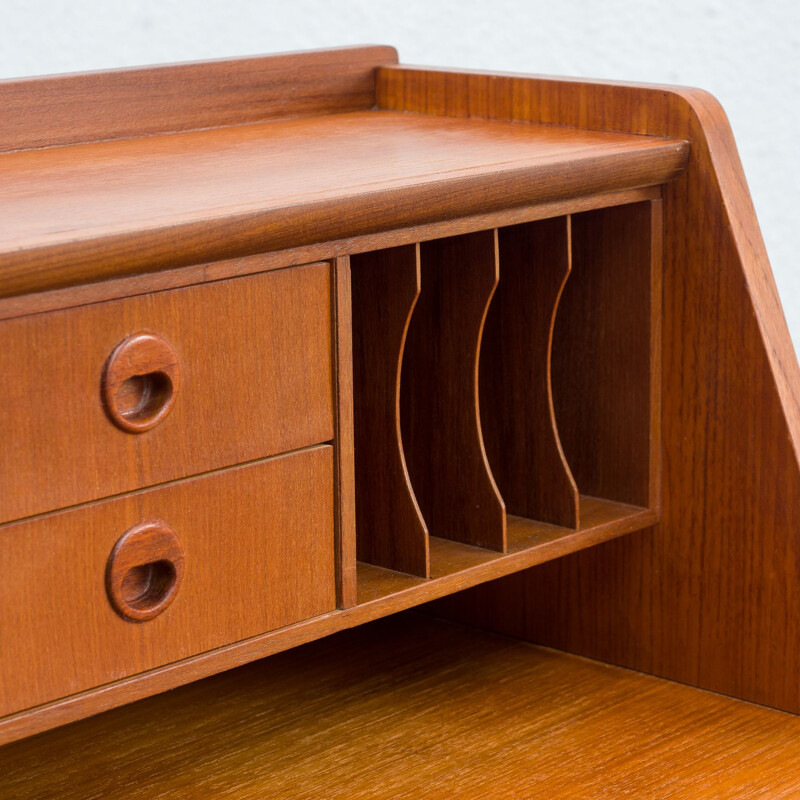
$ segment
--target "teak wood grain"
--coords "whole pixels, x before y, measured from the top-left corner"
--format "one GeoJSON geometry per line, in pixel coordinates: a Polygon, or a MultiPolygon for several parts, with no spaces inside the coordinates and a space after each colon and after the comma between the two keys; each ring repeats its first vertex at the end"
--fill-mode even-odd
{"type": "Polygon", "coordinates": [[[327,445],[292,454],[0,528],[0,618],[4,627],[0,664],[0,715],[8,714],[113,681],[333,610],[336,606],[333,507],[333,453],[327,445]],[[162,520],[174,531],[185,551],[182,583],[168,609],[144,622],[129,622],[116,613],[106,594],[106,565],[119,538],[133,526],[148,520],[162,520]]]}
{"type": "MultiPolygon", "coordinates": [[[[683,176],[663,189],[662,450],[662,522],[657,528],[535,571],[524,581],[527,622],[518,632],[540,642],[794,712],[800,712],[800,582],[797,575],[800,558],[800,372],[729,123],[716,99],[697,89],[631,85],[519,75],[492,75],[411,67],[379,69],[377,99],[381,108],[452,116],[563,125],[681,139],[690,143],[692,155],[683,176]]],[[[522,595],[498,595],[498,602],[522,603],[522,595]]]]}
{"type": "Polygon", "coordinates": [[[443,119],[391,112],[361,111],[133,139],[0,154],[0,297],[317,243],[531,204],[660,184],[677,176],[684,169],[689,149],[680,141],[528,125],[443,119]]]}
{"type": "Polygon", "coordinates": [[[359,560],[402,572],[429,577],[428,531],[409,479],[401,432],[400,403],[403,357],[407,332],[420,291],[420,262],[419,245],[408,245],[352,257],[353,334],[355,443],[355,467],[358,556],[359,560]]]}
{"type": "Polygon", "coordinates": [[[372,108],[375,95],[374,69],[379,65],[397,62],[397,51],[388,45],[340,48],[258,57],[0,81],[0,105],[4,110],[0,126],[0,151],[49,147],[67,144],[136,137],[257,122],[273,118],[334,113],[372,108]]]}
{"type": "MultiPolygon", "coordinates": [[[[267,470],[262,462],[2,526],[3,600],[40,621],[32,629],[3,613],[3,680],[0,742],[25,736],[499,577],[492,585],[439,603],[436,612],[793,711],[800,711],[800,546],[800,376],[729,127],[716,102],[700,91],[515,76],[493,76],[376,64],[396,60],[388,48],[86,77],[0,85],[12,114],[12,135],[66,140],[117,136],[110,108],[126,100],[137,121],[117,140],[1,154],[0,365],[7,446],[0,487],[13,516],[63,505],[323,441],[325,469],[250,486],[227,476],[267,470]],[[431,335],[412,347],[418,359],[449,353],[443,372],[412,370],[429,388],[411,408],[437,438],[458,420],[482,453],[477,400],[480,329],[491,292],[470,274],[494,228],[573,214],[574,266],[554,327],[552,361],[555,422],[582,492],[576,530],[509,515],[505,554],[435,535],[447,528],[430,522],[430,580],[361,563],[354,597],[354,508],[359,506],[353,459],[348,256],[422,241],[421,305],[426,301],[425,255],[470,240],[446,283],[462,301],[459,314],[419,314],[431,335]],[[108,590],[135,605],[158,605],[169,569],[138,570],[109,584],[108,554],[141,517],[104,532],[103,557],[84,545],[106,510],[229,480],[228,490],[181,502],[183,517],[229,532],[234,516],[261,565],[304,540],[271,516],[268,541],[243,518],[252,507],[269,516],[264,497],[303,495],[291,509],[326,530],[326,550],[306,573],[286,567],[280,579],[235,584],[247,613],[226,625],[235,608],[218,601],[219,567],[239,557],[228,536],[212,540],[216,551],[191,624],[157,647],[75,646],[20,664],[35,639],[45,650],[76,630],[71,620],[96,608],[78,597],[59,619],[51,610],[89,585],[115,624],[144,629],[177,618],[193,575],[190,548],[181,585],[168,607],[148,622],[128,622],[112,610],[108,590]],[[114,346],[143,328],[141,314],[163,302],[166,320],[190,319],[195,360],[185,358],[180,327],[163,334],[180,361],[180,391],[170,412],[151,431],[125,434],[108,419],[99,377],[114,346]],[[245,593],[262,592],[273,612],[304,601],[324,590],[326,613],[307,609],[275,630],[246,627],[258,607],[245,593]],[[62,443],[54,461],[18,446],[35,429],[62,443]],[[85,420],[93,413],[128,444],[115,451],[85,420]],[[468,372],[470,402],[436,410],[468,372]],[[81,386],[91,401],[67,405],[76,393],[51,391],[53,376],[61,387],[81,386]],[[49,95],[55,108],[50,129],[37,116],[49,95]],[[302,293],[265,289],[297,279],[302,293]],[[66,519],[80,520],[66,537],[53,532],[66,519]],[[267,347],[269,326],[279,329],[277,351],[267,347]],[[296,578],[298,584],[282,599],[275,589],[296,578]],[[262,411],[282,391],[277,416],[262,411]],[[91,370],[78,359],[82,351],[94,353],[91,370]],[[204,413],[187,415],[186,397],[204,413]],[[471,351],[469,370],[454,362],[471,351]],[[204,117],[213,128],[189,132],[204,117]],[[336,263],[293,268],[321,258],[336,263]],[[265,121],[287,112],[304,118],[265,121]],[[40,593],[25,607],[28,586],[40,593]],[[104,320],[109,307],[127,312],[104,320]],[[154,74],[165,91],[151,92],[154,74]]],[[[456,503],[433,497],[446,521],[471,530],[467,541],[482,544],[500,527],[481,510],[499,499],[487,464],[450,448],[443,471],[416,446],[419,493],[439,491],[456,503]]],[[[771,727],[751,750],[737,751],[737,730],[727,730],[708,760],[726,764],[783,750],[781,734],[771,727]]],[[[165,395],[165,383],[132,378],[112,393],[125,417],[165,395]]],[[[674,752],[664,740],[647,751],[670,766],[670,787],[694,788],[686,738],[674,752]]],[[[590,774],[617,774],[633,757],[625,746],[607,751],[569,750],[590,774]]],[[[586,689],[582,701],[568,703],[570,718],[598,717],[594,740],[611,730],[614,706],[586,689]]],[[[518,795],[522,775],[507,773],[508,747],[497,760],[481,738],[480,775],[518,795]]],[[[619,787],[650,797],[655,773],[649,760],[634,760],[645,781],[619,787]]],[[[670,693],[653,718],[657,731],[683,697],[670,693]]],[[[526,706],[527,718],[559,723],[539,702],[526,706]]],[[[699,748],[707,728],[682,717],[699,748]]],[[[167,561],[181,555],[175,541],[159,540],[167,561]]],[[[781,797],[782,786],[772,783],[761,796],[781,797]]],[[[73,780],[90,779],[82,761],[73,780]]],[[[500,693],[510,682],[495,672],[500,693]]]]}
{"type": "Polygon", "coordinates": [[[497,234],[494,230],[422,243],[420,250],[421,292],[409,326],[401,371],[400,418],[403,445],[412,487],[430,535],[505,552],[506,546],[506,511],[486,457],[479,418],[478,385],[479,356],[486,314],[498,282],[497,234]]]}
{"type": "Polygon", "coordinates": [[[7,444],[0,449],[0,520],[8,521],[233,464],[331,440],[334,436],[330,264],[317,264],[0,322],[0,371],[4,384],[4,401],[0,407],[0,437],[7,444]],[[141,434],[122,431],[107,415],[101,395],[101,379],[107,359],[122,340],[142,330],[160,335],[175,349],[181,374],[181,389],[170,412],[155,427],[141,434]]]}
{"type": "Polygon", "coordinates": [[[480,414],[483,436],[489,464],[508,513],[569,527],[578,527],[578,490],[560,444],[550,385],[552,332],[561,293],[571,270],[569,216],[498,229],[500,279],[488,312],[479,361],[480,414]]]}
{"type": "Polygon", "coordinates": [[[795,797],[800,776],[800,721],[796,717],[655,678],[415,615],[407,615],[350,631],[264,661],[0,750],[0,769],[8,796],[20,800],[137,800],[221,797],[251,800],[458,798],[597,800],[601,798],[628,797],[655,800],[789,800],[795,797]],[[92,768],[75,768],[78,757],[92,768]]]}

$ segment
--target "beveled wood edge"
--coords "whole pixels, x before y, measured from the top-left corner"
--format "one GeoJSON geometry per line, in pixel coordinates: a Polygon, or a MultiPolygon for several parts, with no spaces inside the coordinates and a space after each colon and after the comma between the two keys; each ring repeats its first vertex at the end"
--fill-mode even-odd
{"type": "Polygon", "coordinates": [[[427,580],[370,567],[390,575],[397,574],[407,584],[399,591],[364,602],[347,609],[341,609],[182,660],[50,703],[16,713],[0,719],[0,746],[186,684],[317,639],[427,602],[627,534],[648,529],[658,523],[658,514],[652,510],[612,503],[629,513],[602,524],[581,530],[565,529],[565,535],[533,547],[503,554],[486,551],[491,559],[462,570],[437,578],[427,580]]]}
{"type": "Polygon", "coordinates": [[[399,61],[396,48],[386,45],[360,45],[253,56],[0,80],[0,104],[4,108],[0,132],[0,152],[128,138],[227,126],[290,116],[300,116],[370,109],[374,104],[374,68],[399,61]]]}
{"type": "MultiPolygon", "coordinates": [[[[748,292],[753,305],[789,430],[796,459],[800,469],[800,368],[771,269],[767,252],[729,120],[719,101],[708,91],[690,87],[505,72],[492,72],[396,64],[379,67],[376,80],[376,101],[379,108],[389,110],[407,110],[425,113],[425,109],[416,107],[421,97],[403,87],[401,99],[393,89],[395,78],[417,73],[424,89],[424,73],[437,73],[446,79],[474,81],[477,92],[482,81],[524,81],[548,91],[558,90],[559,85],[569,85],[587,94],[635,89],[640,103],[625,114],[626,123],[610,126],[596,124],[590,109],[576,106],[562,109],[560,119],[539,119],[535,107],[525,121],[565,125],[576,124],[579,118],[587,129],[670,137],[675,134],[656,117],[647,113],[648,104],[655,100],[657,106],[663,105],[665,97],[679,109],[676,118],[683,114],[692,119],[701,135],[689,145],[706,153],[714,169],[712,178],[717,188],[721,212],[727,220],[739,257],[748,292]]],[[[493,119],[510,119],[501,112],[489,116],[493,119]]]]}
{"type": "Polygon", "coordinates": [[[516,208],[466,216],[440,222],[419,225],[260,254],[154,272],[115,278],[9,297],[0,297],[0,320],[59,310],[220,280],[265,271],[330,260],[337,257],[475,231],[564,215],[572,213],[660,198],[662,193],[659,185],[545,203],[520,206],[516,208]]]}

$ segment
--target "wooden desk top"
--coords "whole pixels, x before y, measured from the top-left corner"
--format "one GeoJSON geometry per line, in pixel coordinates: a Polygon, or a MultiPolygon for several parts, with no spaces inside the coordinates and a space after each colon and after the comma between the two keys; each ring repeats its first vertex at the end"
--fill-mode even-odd
{"type": "Polygon", "coordinates": [[[222,797],[240,800],[392,798],[615,798],[741,800],[762,797],[779,800],[796,796],[800,738],[800,720],[796,716],[412,613],[381,621],[0,749],[0,771],[6,791],[17,800],[81,800],[222,797]]]}

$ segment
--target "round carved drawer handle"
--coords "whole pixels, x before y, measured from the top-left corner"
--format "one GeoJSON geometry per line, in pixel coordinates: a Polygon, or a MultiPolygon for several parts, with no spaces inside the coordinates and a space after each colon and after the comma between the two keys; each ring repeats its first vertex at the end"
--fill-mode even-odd
{"type": "Polygon", "coordinates": [[[148,430],[162,421],[172,408],[180,386],[180,368],[176,353],[166,340],[152,333],[140,332],[126,338],[116,346],[105,364],[101,384],[104,405],[111,420],[124,431],[138,433],[148,430]]]}
{"type": "Polygon", "coordinates": [[[165,522],[158,520],[142,522],[129,529],[117,542],[108,560],[106,572],[106,587],[109,599],[116,612],[126,620],[139,622],[152,619],[162,613],[171,603],[179,590],[184,573],[185,557],[184,548],[175,533],[165,522]]]}

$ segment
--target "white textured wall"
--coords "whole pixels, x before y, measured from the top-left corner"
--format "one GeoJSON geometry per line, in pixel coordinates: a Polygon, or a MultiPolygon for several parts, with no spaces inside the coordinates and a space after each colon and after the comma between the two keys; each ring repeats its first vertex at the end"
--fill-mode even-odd
{"type": "Polygon", "coordinates": [[[126,0],[50,0],[0,0],[0,77],[8,77],[273,52],[357,43],[395,44],[403,62],[695,85],[709,90],[720,99],[731,119],[796,348],[800,350],[800,228],[796,197],[800,183],[800,3],[795,0],[658,0],[547,0],[360,0],[344,3],[321,0],[126,0]]]}

